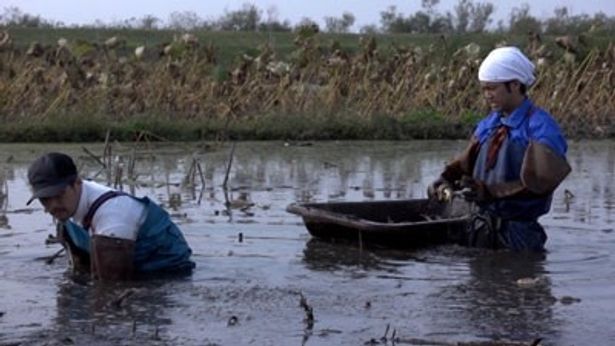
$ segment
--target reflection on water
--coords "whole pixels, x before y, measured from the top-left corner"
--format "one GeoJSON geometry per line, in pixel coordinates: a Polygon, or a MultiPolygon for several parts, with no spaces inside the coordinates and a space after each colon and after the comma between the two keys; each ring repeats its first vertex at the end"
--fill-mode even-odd
{"type": "Polygon", "coordinates": [[[460,149],[462,142],[319,142],[307,147],[294,147],[275,142],[238,144],[228,181],[229,191],[223,191],[230,146],[115,144],[113,152],[124,165],[120,181],[81,148],[85,146],[94,153],[102,153],[102,145],[0,145],[0,286],[0,344],[23,342],[36,345],[91,344],[252,344],[265,345],[298,344],[357,345],[382,336],[388,324],[402,338],[444,343],[500,339],[526,341],[542,338],[545,345],[605,344],[614,339],[611,312],[615,304],[615,264],[612,257],[615,240],[613,229],[615,142],[571,143],[570,157],[573,173],[555,193],[552,212],[541,219],[550,237],[543,257],[477,251],[451,246],[411,251],[369,250],[346,244],[334,244],[310,238],[298,217],[284,212],[290,202],[352,201],[424,197],[427,184],[438,174],[444,162],[460,149]],[[62,150],[74,155],[85,177],[120,185],[124,190],[151,197],[164,205],[182,228],[193,249],[198,268],[190,279],[101,286],[67,277],[64,256],[47,265],[41,258],[54,254],[59,246],[44,242],[55,226],[38,203],[24,206],[30,194],[24,180],[28,163],[46,150],[62,150]],[[307,329],[305,312],[299,305],[300,292],[314,310],[314,325],[307,329]],[[129,296],[119,304],[114,303],[125,294],[129,296]]]}
{"type": "MultiPolygon", "coordinates": [[[[557,339],[555,332],[557,324],[554,320],[552,308],[557,299],[553,295],[551,289],[551,280],[545,271],[544,254],[514,254],[506,252],[478,252],[470,255],[468,262],[470,275],[465,282],[444,288],[432,298],[444,306],[440,307],[442,316],[437,323],[445,324],[450,316],[454,317],[450,323],[458,323],[459,319],[463,319],[466,330],[487,340],[511,339],[516,340],[534,340],[541,337],[548,341],[557,339]],[[487,319],[490,323],[484,323],[487,319]]],[[[443,326],[443,330],[451,330],[454,325],[443,326]]]]}
{"type": "Polygon", "coordinates": [[[314,238],[307,241],[304,251],[302,259],[308,269],[316,271],[334,271],[347,269],[352,270],[360,269],[363,270],[374,270],[394,272],[396,267],[404,264],[396,264],[396,261],[401,261],[416,260],[417,258],[412,256],[412,253],[392,250],[376,250],[366,251],[359,248],[355,245],[340,243],[334,243],[314,238]]]}
{"type": "Polygon", "coordinates": [[[7,179],[8,179],[6,169],[2,166],[0,166],[0,229],[4,228],[5,229],[10,229],[10,225],[8,223],[8,218],[6,215],[8,204],[8,195],[9,193],[7,179]]]}

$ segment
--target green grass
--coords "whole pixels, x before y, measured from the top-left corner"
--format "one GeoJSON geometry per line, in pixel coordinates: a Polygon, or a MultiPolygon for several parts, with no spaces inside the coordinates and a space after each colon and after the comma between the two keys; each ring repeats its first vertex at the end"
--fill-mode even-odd
{"type": "MultiPolygon", "coordinates": [[[[180,36],[182,32],[167,30],[67,28],[9,28],[8,30],[16,46],[24,49],[32,42],[36,41],[44,45],[55,45],[60,37],[73,42],[80,40],[101,44],[107,39],[114,36],[126,40],[126,46],[123,50],[123,54],[131,54],[137,46],[144,45],[148,47],[155,47],[172,42],[174,36],[180,36]]],[[[232,63],[234,59],[244,53],[256,54],[259,48],[268,42],[272,45],[279,58],[286,60],[296,47],[294,43],[295,34],[287,32],[242,32],[194,31],[201,44],[213,43],[216,47],[217,57],[220,63],[224,65],[232,63]]],[[[419,47],[426,48],[432,45],[444,49],[446,53],[442,55],[443,59],[450,53],[472,42],[476,43],[485,49],[491,49],[498,43],[505,41],[510,44],[523,46],[527,41],[526,35],[511,35],[489,33],[485,34],[467,34],[450,36],[437,34],[379,34],[375,36],[379,47],[385,54],[390,53],[393,45],[407,47],[419,47]]],[[[352,52],[359,49],[360,34],[336,34],[320,33],[317,37],[320,46],[329,47],[336,41],[344,51],[352,52]]],[[[606,47],[613,39],[607,35],[595,35],[587,38],[591,47],[606,47]]],[[[554,45],[554,37],[545,37],[544,41],[550,46],[554,45]]]]}
{"type": "Polygon", "coordinates": [[[32,121],[10,122],[0,128],[0,142],[68,142],[103,141],[109,129],[114,140],[131,141],[146,133],[151,140],[189,141],[230,139],[239,140],[321,140],[344,139],[371,139],[375,140],[390,139],[394,140],[452,138],[467,138],[474,124],[455,123],[448,121],[445,117],[429,111],[420,111],[399,117],[383,116],[362,117],[352,114],[306,114],[294,115],[268,114],[255,117],[242,117],[228,122],[223,119],[175,119],[162,115],[141,115],[119,121],[103,115],[87,115],[87,122],[82,114],[63,115],[51,115],[42,120],[32,121]]]}

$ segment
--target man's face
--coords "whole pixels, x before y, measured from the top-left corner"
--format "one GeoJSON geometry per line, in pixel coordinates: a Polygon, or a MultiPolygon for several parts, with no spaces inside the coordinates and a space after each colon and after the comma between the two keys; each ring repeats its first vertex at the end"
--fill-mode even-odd
{"type": "Polygon", "coordinates": [[[484,82],[480,82],[481,88],[486,101],[490,107],[494,111],[507,111],[514,110],[515,97],[514,88],[517,85],[512,85],[518,82],[512,82],[510,85],[511,89],[509,90],[504,83],[484,82]]]}
{"type": "Polygon", "coordinates": [[[63,222],[66,221],[73,216],[77,209],[81,192],[81,182],[79,179],[72,184],[66,187],[59,195],[52,197],[47,197],[38,199],[44,207],[46,212],[50,214],[57,219],[63,222]]]}

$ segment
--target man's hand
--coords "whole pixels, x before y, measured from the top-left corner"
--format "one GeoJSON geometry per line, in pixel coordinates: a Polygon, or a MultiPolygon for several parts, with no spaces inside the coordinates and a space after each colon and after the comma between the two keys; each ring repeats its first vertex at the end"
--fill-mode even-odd
{"type": "Polygon", "coordinates": [[[452,196],[453,190],[452,185],[448,181],[441,177],[428,186],[427,194],[429,199],[436,200],[441,202],[450,200],[452,196]]]}
{"type": "Polygon", "coordinates": [[[492,198],[492,197],[485,183],[481,181],[468,176],[463,176],[461,180],[458,183],[461,190],[460,191],[463,196],[467,201],[478,202],[484,202],[492,198]]]}
{"type": "Polygon", "coordinates": [[[70,267],[72,268],[73,272],[80,273],[86,273],[90,271],[90,257],[88,253],[78,248],[74,243],[67,230],[67,226],[62,222],[58,222],[56,226],[56,238],[60,244],[64,247],[68,255],[70,267]]]}

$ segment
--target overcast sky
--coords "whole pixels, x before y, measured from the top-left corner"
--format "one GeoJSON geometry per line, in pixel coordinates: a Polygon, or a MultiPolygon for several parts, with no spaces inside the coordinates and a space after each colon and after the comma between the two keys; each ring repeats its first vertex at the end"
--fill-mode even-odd
{"type": "MultiPolygon", "coordinates": [[[[22,11],[56,21],[61,21],[68,25],[73,24],[92,24],[97,18],[107,23],[135,17],[140,18],[146,15],[152,15],[166,22],[170,13],[177,11],[193,11],[204,19],[212,19],[220,17],[224,12],[240,9],[245,2],[251,3],[263,10],[263,19],[267,18],[267,9],[276,7],[279,20],[288,19],[294,24],[304,17],[308,17],[322,24],[325,16],[339,17],[345,11],[353,13],[356,18],[355,29],[368,24],[379,24],[380,12],[392,5],[396,6],[399,12],[407,15],[420,9],[421,0],[343,0],[339,1],[329,0],[180,0],[169,0],[0,0],[0,9],[12,6],[19,7],[22,11]]],[[[532,15],[542,18],[553,16],[554,7],[567,6],[571,14],[594,14],[601,11],[610,16],[615,16],[615,0],[543,0],[541,1],[529,1],[532,15]]],[[[494,0],[489,2],[495,5],[494,24],[500,19],[505,21],[513,7],[517,7],[524,2],[494,0]]],[[[440,12],[452,11],[458,0],[441,0],[436,9],[440,12]]]]}

